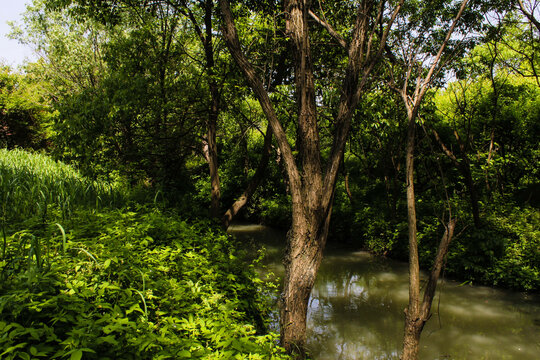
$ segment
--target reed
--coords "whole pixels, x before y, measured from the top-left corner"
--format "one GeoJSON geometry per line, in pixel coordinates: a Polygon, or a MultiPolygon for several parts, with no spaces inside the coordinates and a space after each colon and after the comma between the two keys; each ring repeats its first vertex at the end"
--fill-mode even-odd
{"type": "Polygon", "coordinates": [[[45,220],[51,210],[58,210],[63,218],[69,217],[75,207],[82,206],[89,208],[118,207],[123,205],[126,200],[125,193],[119,184],[93,180],[87,178],[81,175],[79,171],[64,163],[54,160],[46,155],[17,149],[9,150],[0,148],[0,195],[2,223],[2,232],[8,222],[18,221],[35,216],[42,216],[45,220]]]}

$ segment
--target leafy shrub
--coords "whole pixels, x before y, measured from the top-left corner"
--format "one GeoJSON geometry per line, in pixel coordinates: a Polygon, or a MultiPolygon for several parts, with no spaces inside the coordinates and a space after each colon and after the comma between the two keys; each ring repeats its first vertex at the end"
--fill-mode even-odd
{"type": "Polygon", "coordinates": [[[177,214],[141,208],[102,212],[76,211],[63,227],[57,225],[34,231],[20,231],[7,238],[0,267],[0,357],[7,359],[53,358],[86,359],[197,359],[242,358],[257,359],[284,358],[282,350],[276,346],[276,334],[267,334],[265,324],[267,304],[261,294],[262,282],[256,278],[252,265],[248,266],[239,254],[232,239],[205,221],[190,223],[179,220],[177,214]]]}
{"type": "Polygon", "coordinates": [[[262,199],[259,206],[260,215],[260,219],[262,223],[276,227],[287,229],[290,227],[292,219],[291,218],[291,203],[290,196],[286,195],[277,195],[273,197],[268,199],[262,199]]]}
{"type": "MultiPolygon", "coordinates": [[[[505,203],[494,202],[486,207],[486,211],[483,215],[483,225],[479,228],[475,228],[472,224],[472,219],[467,219],[466,214],[459,214],[458,228],[450,247],[446,269],[447,274],[460,279],[478,283],[501,286],[518,290],[535,291],[540,290],[540,230],[540,215],[537,209],[528,207],[520,207],[509,202],[505,203]]],[[[435,256],[437,243],[444,230],[434,219],[433,223],[420,222],[419,230],[420,247],[419,252],[421,264],[425,268],[429,268],[435,256]]]]}
{"type": "Polygon", "coordinates": [[[503,254],[495,260],[487,276],[488,281],[496,285],[526,290],[540,290],[540,214],[537,209],[524,207],[522,208],[515,208],[511,212],[495,218],[501,228],[510,235],[505,243],[503,254]]]}

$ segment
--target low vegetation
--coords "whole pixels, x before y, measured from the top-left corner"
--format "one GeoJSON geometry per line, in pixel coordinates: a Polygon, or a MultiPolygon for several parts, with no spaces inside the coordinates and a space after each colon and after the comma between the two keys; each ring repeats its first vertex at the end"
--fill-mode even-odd
{"type": "Polygon", "coordinates": [[[84,359],[253,359],[286,358],[276,344],[276,335],[267,331],[267,299],[263,296],[265,283],[257,279],[252,264],[248,266],[235,241],[209,221],[183,221],[180,214],[151,205],[98,208],[92,199],[111,187],[96,187],[86,192],[87,181],[66,165],[54,162],[43,156],[18,151],[13,154],[2,152],[3,174],[10,172],[13,179],[28,179],[16,183],[11,192],[24,204],[32,204],[31,195],[42,192],[47,194],[49,211],[44,218],[42,213],[28,214],[24,222],[18,223],[19,229],[11,233],[4,232],[0,270],[0,358],[5,359],[63,358],[84,359]],[[70,207],[69,216],[55,199],[62,199],[64,193],[74,194],[73,203],[78,207],[70,207]],[[27,166],[7,166],[6,158],[28,159],[27,166]],[[48,166],[47,171],[31,172],[28,166],[35,166],[37,161],[48,166]],[[42,185],[40,190],[32,189],[31,181],[34,186],[42,185]]]}
{"type": "Polygon", "coordinates": [[[126,203],[126,190],[122,189],[120,184],[101,181],[94,181],[84,177],[75,169],[44,154],[30,152],[19,149],[8,150],[0,148],[0,196],[2,216],[5,222],[21,221],[36,216],[47,218],[48,211],[58,211],[63,217],[67,217],[75,208],[86,207],[97,209],[105,207],[118,207],[126,203]]]}

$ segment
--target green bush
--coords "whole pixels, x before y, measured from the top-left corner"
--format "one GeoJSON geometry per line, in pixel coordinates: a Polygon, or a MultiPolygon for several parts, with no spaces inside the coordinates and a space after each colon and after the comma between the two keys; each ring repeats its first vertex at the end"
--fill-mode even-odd
{"type": "Polygon", "coordinates": [[[267,199],[261,199],[259,206],[259,217],[261,222],[268,225],[284,229],[288,229],[291,225],[292,218],[291,217],[291,200],[289,195],[275,195],[274,197],[267,199]]]}
{"type": "Polygon", "coordinates": [[[0,269],[0,357],[4,359],[57,358],[82,359],[217,359],[221,358],[256,359],[284,358],[282,350],[276,346],[276,335],[266,332],[266,312],[269,307],[262,295],[263,283],[256,278],[252,265],[248,266],[237,251],[233,240],[205,221],[189,223],[178,219],[177,214],[142,208],[137,210],[127,209],[102,212],[77,211],[62,226],[53,225],[40,230],[20,231],[6,238],[0,269]]]}
{"type": "MultiPolygon", "coordinates": [[[[482,226],[478,228],[473,227],[472,220],[463,213],[458,214],[458,225],[455,236],[450,247],[446,268],[446,274],[467,281],[483,284],[500,286],[522,291],[540,291],[540,230],[540,214],[536,208],[519,206],[508,201],[504,203],[495,201],[485,207],[486,210],[482,217],[482,226]]],[[[425,268],[429,268],[435,256],[436,246],[444,230],[434,218],[432,223],[419,222],[419,233],[420,247],[419,252],[421,264],[425,268]]]]}
{"type": "Polygon", "coordinates": [[[540,212],[534,208],[523,207],[521,208],[515,208],[511,211],[500,216],[494,217],[493,221],[496,221],[503,230],[510,235],[506,240],[502,255],[495,260],[487,275],[487,279],[490,283],[518,289],[529,290],[540,290],[540,212]]]}

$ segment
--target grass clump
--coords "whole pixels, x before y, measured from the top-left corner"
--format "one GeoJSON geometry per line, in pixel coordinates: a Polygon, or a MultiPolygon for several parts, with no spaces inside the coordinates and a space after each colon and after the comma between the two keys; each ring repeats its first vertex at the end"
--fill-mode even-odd
{"type": "Polygon", "coordinates": [[[17,222],[35,216],[46,216],[47,212],[58,209],[64,217],[68,216],[75,207],[87,207],[98,208],[112,206],[121,206],[126,200],[125,192],[121,188],[119,184],[114,184],[101,181],[93,181],[82,176],[78,171],[67,165],[42,154],[17,149],[9,150],[0,148],[0,196],[2,216],[4,221],[17,222]]]}

